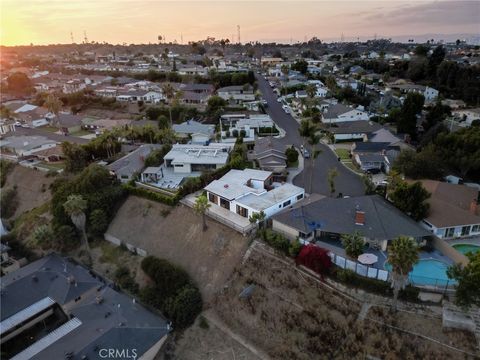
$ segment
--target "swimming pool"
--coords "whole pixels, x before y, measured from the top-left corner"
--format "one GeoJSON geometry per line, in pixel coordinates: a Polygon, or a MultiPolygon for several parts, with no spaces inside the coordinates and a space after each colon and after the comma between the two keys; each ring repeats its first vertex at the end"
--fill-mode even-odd
{"type": "MultiPolygon", "coordinates": [[[[448,278],[447,273],[448,265],[441,261],[433,259],[423,259],[418,261],[414,266],[413,270],[410,272],[409,277],[413,284],[422,285],[433,285],[444,286],[448,284],[453,284],[456,282],[448,278]]],[[[391,265],[386,262],[385,267],[389,271],[391,271],[391,265]]]]}
{"type": "Polygon", "coordinates": [[[469,252],[476,253],[480,251],[480,246],[471,244],[456,244],[451,246],[463,254],[465,254],[469,252]]]}

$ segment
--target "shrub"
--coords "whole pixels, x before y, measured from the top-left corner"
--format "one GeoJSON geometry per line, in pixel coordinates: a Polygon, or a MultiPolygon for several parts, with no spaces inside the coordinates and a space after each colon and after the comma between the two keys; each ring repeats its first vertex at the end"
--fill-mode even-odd
{"type": "Polygon", "coordinates": [[[96,209],[91,212],[91,213],[89,217],[89,229],[91,233],[98,236],[102,236],[104,234],[108,227],[109,223],[107,214],[101,209],[96,209]]]}
{"type": "Polygon", "coordinates": [[[244,130],[240,130],[240,137],[244,138],[246,135],[246,131],[244,130]]]}
{"type": "Polygon", "coordinates": [[[13,169],[14,165],[14,163],[3,159],[0,159],[0,187],[3,187],[5,184],[8,173],[13,169]]]}
{"type": "Polygon", "coordinates": [[[197,287],[194,285],[189,276],[183,269],[170,263],[166,260],[157,258],[152,256],[149,256],[142,260],[141,266],[142,270],[149,276],[155,285],[143,288],[140,293],[141,299],[147,303],[155,307],[166,314],[174,323],[175,327],[182,329],[192,324],[197,316],[201,311],[203,305],[201,295],[197,287]]]}
{"type": "Polygon", "coordinates": [[[0,196],[0,211],[2,218],[7,219],[14,215],[18,205],[17,192],[16,185],[12,188],[7,189],[1,191],[0,196]]]}
{"type": "Polygon", "coordinates": [[[81,244],[77,230],[73,226],[69,225],[55,225],[53,228],[53,234],[55,241],[55,248],[61,251],[66,251],[71,250],[77,247],[81,244]]]}
{"type": "Polygon", "coordinates": [[[187,285],[180,289],[176,295],[167,299],[164,307],[166,315],[172,320],[177,328],[182,329],[187,327],[193,323],[200,312],[201,312],[203,304],[199,289],[191,285],[187,285]]]}
{"type": "Polygon", "coordinates": [[[286,149],[285,156],[286,154],[288,164],[293,164],[298,161],[298,157],[299,155],[296,149],[292,146],[286,149]]]}
{"type": "Polygon", "coordinates": [[[296,258],[300,252],[303,246],[301,242],[297,239],[293,241],[292,241],[289,248],[289,255],[294,258],[296,258]]]}
{"type": "Polygon", "coordinates": [[[232,131],[232,136],[236,138],[237,138],[239,134],[238,129],[237,131],[236,129],[232,131]]]}
{"type": "Polygon", "coordinates": [[[208,329],[209,327],[209,326],[208,322],[204,316],[200,316],[199,321],[199,327],[203,329],[208,329]]]}
{"type": "Polygon", "coordinates": [[[136,295],[139,291],[139,287],[135,280],[132,276],[129,269],[125,266],[119,266],[115,272],[114,276],[115,280],[121,288],[126,290],[136,295]]]}
{"type": "Polygon", "coordinates": [[[122,184],[123,188],[131,195],[133,195],[145,198],[151,200],[163,203],[167,205],[173,206],[177,204],[179,199],[178,196],[169,196],[165,195],[152,191],[139,187],[135,187],[129,184],[122,184]]]}

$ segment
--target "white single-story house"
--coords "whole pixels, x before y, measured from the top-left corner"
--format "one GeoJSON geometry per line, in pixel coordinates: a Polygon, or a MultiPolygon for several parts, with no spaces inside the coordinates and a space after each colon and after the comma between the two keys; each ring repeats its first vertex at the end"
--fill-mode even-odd
{"type": "Polygon", "coordinates": [[[0,147],[3,153],[5,151],[10,154],[17,158],[26,156],[31,155],[39,151],[51,148],[56,146],[56,142],[47,138],[43,136],[28,136],[23,135],[19,136],[11,136],[3,140],[0,140],[0,147]]]}
{"type": "Polygon", "coordinates": [[[236,104],[242,104],[243,102],[247,102],[255,100],[255,95],[252,87],[248,84],[246,85],[231,86],[220,88],[217,92],[219,97],[220,97],[227,101],[230,101],[236,104]]]}
{"type": "Polygon", "coordinates": [[[214,206],[219,206],[224,208],[243,217],[248,218],[255,213],[264,212],[267,218],[290,206],[300,200],[304,198],[304,189],[288,183],[277,183],[273,182],[272,172],[252,169],[238,170],[231,170],[220,179],[212,181],[206,188],[208,201],[214,206]]]}
{"type": "Polygon", "coordinates": [[[367,112],[359,109],[346,106],[342,104],[336,104],[334,105],[330,105],[327,110],[323,115],[322,123],[323,122],[327,124],[342,122],[351,121],[369,120],[369,116],[367,112]]]}

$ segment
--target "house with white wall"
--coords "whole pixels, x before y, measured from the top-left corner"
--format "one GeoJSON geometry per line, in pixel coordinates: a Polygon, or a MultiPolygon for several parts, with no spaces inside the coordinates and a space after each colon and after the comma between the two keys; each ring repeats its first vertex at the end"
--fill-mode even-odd
{"type": "Polygon", "coordinates": [[[427,201],[429,204],[429,213],[427,217],[421,221],[421,224],[439,238],[460,238],[480,235],[480,205],[479,207],[480,195],[478,189],[466,186],[431,180],[421,180],[422,185],[431,195],[427,201]]]}
{"type": "Polygon", "coordinates": [[[322,118],[322,122],[328,124],[350,121],[358,121],[362,120],[366,121],[370,119],[368,113],[358,108],[354,108],[341,104],[335,104],[328,107],[322,118]]]}
{"type": "Polygon", "coordinates": [[[218,89],[217,94],[222,98],[227,101],[231,102],[235,104],[244,104],[242,103],[255,100],[255,95],[253,89],[253,87],[247,84],[248,85],[229,86],[218,89]]]}
{"type": "Polygon", "coordinates": [[[221,178],[213,181],[205,187],[209,203],[213,206],[220,206],[247,219],[255,213],[263,212],[268,218],[299,201],[305,197],[304,189],[289,183],[277,183],[273,181],[273,173],[268,171],[250,169],[240,170],[233,169],[221,178]]]}

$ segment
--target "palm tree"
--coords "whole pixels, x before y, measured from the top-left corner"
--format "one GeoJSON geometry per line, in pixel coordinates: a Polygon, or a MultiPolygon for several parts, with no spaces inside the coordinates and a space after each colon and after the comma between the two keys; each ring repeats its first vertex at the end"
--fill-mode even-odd
{"type": "Polygon", "coordinates": [[[282,65],[281,67],[281,71],[285,77],[286,76],[287,76],[289,72],[289,67],[286,65],[282,65]]]}
{"type": "Polygon", "coordinates": [[[404,236],[400,236],[392,241],[392,243],[389,247],[388,252],[388,262],[392,267],[390,279],[394,294],[394,298],[392,308],[395,312],[397,309],[397,302],[399,291],[405,288],[408,282],[408,274],[412,271],[413,267],[418,261],[419,258],[417,245],[413,239],[404,236]]]}
{"type": "Polygon", "coordinates": [[[56,119],[55,122],[59,126],[58,115],[63,105],[62,101],[53,94],[49,94],[45,102],[45,105],[49,112],[54,114],[56,119]]]}
{"type": "Polygon", "coordinates": [[[86,216],[84,211],[87,209],[87,201],[83,199],[82,195],[69,195],[66,202],[63,205],[66,212],[70,217],[72,221],[76,228],[82,232],[85,247],[88,253],[90,253],[90,249],[85,229],[86,221],[86,216]]]}
{"type": "Polygon", "coordinates": [[[166,83],[162,85],[162,90],[163,94],[167,99],[169,103],[169,109],[170,125],[172,126],[173,123],[172,118],[171,106],[170,102],[172,98],[173,98],[175,94],[175,90],[171,84],[170,83],[166,83]]]}
{"type": "Polygon", "coordinates": [[[206,217],[206,213],[211,204],[209,203],[206,195],[200,195],[196,200],[193,208],[195,212],[196,213],[202,216],[203,231],[206,231],[207,229],[206,217]]]}
{"type": "Polygon", "coordinates": [[[327,175],[328,184],[329,182],[330,192],[332,196],[334,194],[336,190],[335,185],[335,179],[338,175],[338,171],[337,168],[330,168],[327,175]]]}
{"type": "Polygon", "coordinates": [[[313,191],[312,186],[314,170],[315,162],[315,160],[320,152],[322,151],[318,151],[316,150],[316,146],[320,141],[321,137],[317,134],[313,130],[309,137],[308,141],[311,146],[312,151],[311,158],[311,165],[310,180],[310,184],[309,188],[311,194],[313,191]]]}
{"type": "MultiPolygon", "coordinates": [[[[304,156],[305,146],[306,139],[309,138],[314,130],[314,126],[313,125],[309,120],[305,119],[303,119],[300,124],[299,129],[298,127],[299,134],[302,138],[303,139],[302,148],[302,156],[304,156]]],[[[303,172],[303,183],[306,188],[305,173],[305,169],[303,172]]]]}
{"type": "Polygon", "coordinates": [[[264,220],[265,220],[266,216],[265,212],[263,211],[259,211],[261,212],[254,212],[249,218],[250,223],[254,224],[254,223],[259,225],[259,228],[262,228],[264,220]]]}
{"type": "Polygon", "coordinates": [[[310,99],[314,98],[317,90],[316,91],[316,86],[312,84],[308,84],[305,89],[307,94],[308,95],[310,99]]]}
{"type": "Polygon", "coordinates": [[[364,240],[360,233],[359,232],[355,232],[352,234],[345,234],[341,236],[341,241],[347,255],[351,257],[356,259],[357,257],[363,253],[364,245],[364,240]]]}

